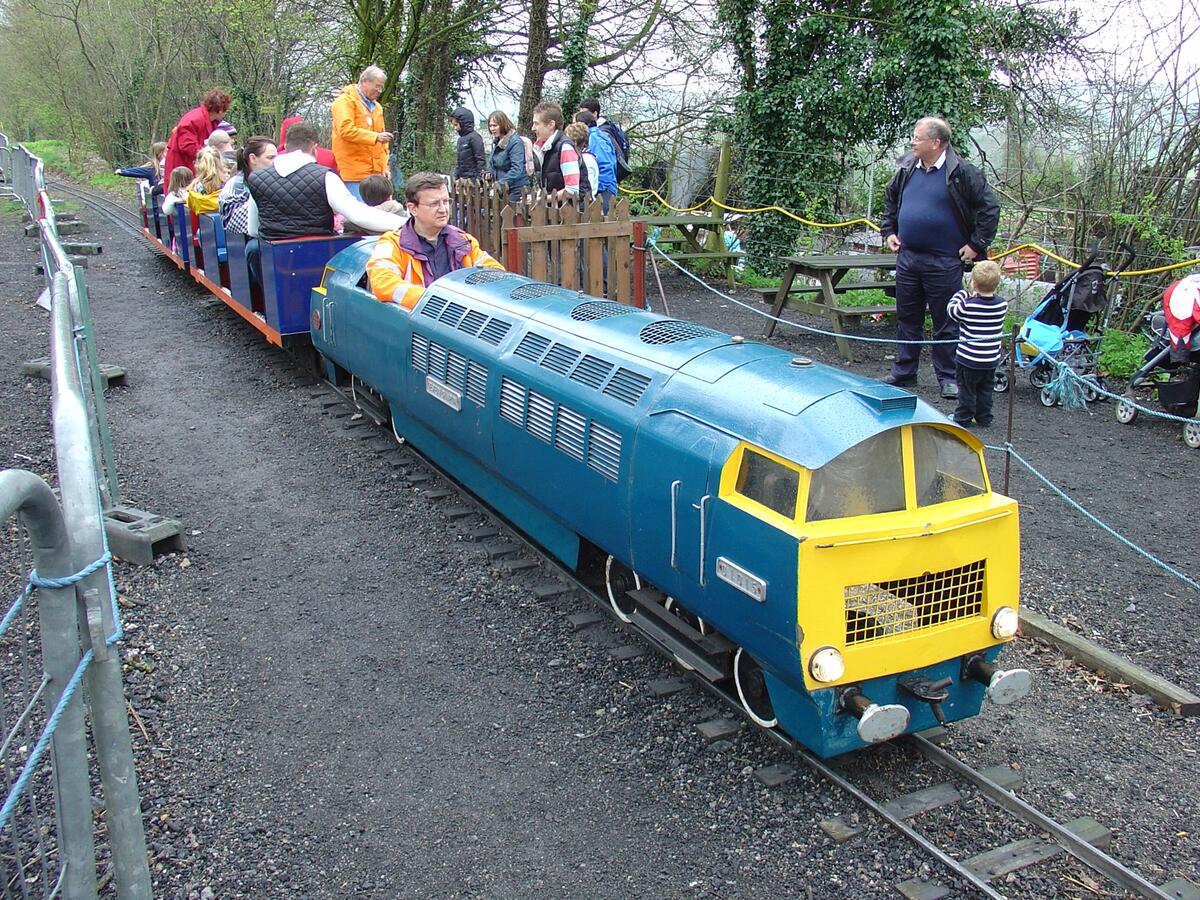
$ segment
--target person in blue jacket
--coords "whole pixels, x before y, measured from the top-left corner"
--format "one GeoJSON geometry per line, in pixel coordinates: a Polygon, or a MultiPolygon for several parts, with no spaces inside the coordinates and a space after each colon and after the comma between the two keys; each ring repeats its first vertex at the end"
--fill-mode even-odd
{"type": "Polygon", "coordinates": [[[519,201],[525,188],[530,184],[526,168],[525,145],[508,115],[498,109],[488,116],[488,128],[494,142],[493,149],[489,162],[488,175],[489,179],[507,186],[509,201],[519,201]]]}
{"type": "Polygon", "coordinates": [[[598,169],[598,185],[593,186],[596,196],[600,198],[603,210],[607,215],[611,201],[615,196],[617,189],[616,164],[616,152],[608,134],[597,127],[596,117],[587,110],[580,110],[576,113],[575,121],[585,124],[589,131],[588,145],[595,156],[598,169]]]}
{"type": "Polygon", "coordinates": [[[154,142],[151,148],[150,158],[146,164],[141,166],[133,166],[116,169],[114,174],[121,176],[142,179],[148,181],[153,189],[161,186],[163,167],[165,160],[167,146],[166,142],[154,142]]]}

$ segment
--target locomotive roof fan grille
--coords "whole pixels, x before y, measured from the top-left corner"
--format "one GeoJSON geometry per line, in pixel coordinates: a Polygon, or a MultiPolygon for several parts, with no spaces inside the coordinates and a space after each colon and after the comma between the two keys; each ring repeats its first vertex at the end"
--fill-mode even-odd
{"type": "Polygon", "coordinates": [[[492,283],[504,279],[514,277],[514,273],[490,268],[477,268],[465,277],[464,282],[471,285],[486,284],[492,283]]]}
{"type": "Polygon", "coordinates": [[[628,315],[638,310],[625,304],[609,301],[588,301],[579,304],[572,309],[570,315],[574,321],[593,321],[618,316],[628,315]]]}
{"type": "Polygon", "coordinates": [[[721,332],[696,324],[679,320],[660,320],[650,323],[641,329],[639,336],[642,342],[651,345],[659,345],[679,342],[704,337],[715,337],[720,336],[721,332]]]}
{"type": "Polygon", "coordinates": [[[532,282],[516,286],[510,293],[510,298],[514,300],[527,300],[559,294],[568,293],[562,288],[552,284],[537,282],[532,282]]]}
{"type": "Polygon", "coordinates": [[[937,572],[927,572],[917,576],[893,580],[847,586],[844,590],[844,607],[847,645],[859,644],[979,615],[982,609],[985,560],[979,560],[965,565],[937,572]]]}

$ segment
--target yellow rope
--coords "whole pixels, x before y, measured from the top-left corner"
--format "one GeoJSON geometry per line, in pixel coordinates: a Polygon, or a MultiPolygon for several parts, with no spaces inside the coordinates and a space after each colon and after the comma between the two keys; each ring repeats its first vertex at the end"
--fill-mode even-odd
{"type": "MultiPolygon", "coordinates": [[[[678,213],[694,212],[711,204],[729,212],[744,214],[752,214],[764,212],[777,212],[805,226],[826,229],[862,225],[879,233],[881,227],[864,217],[835,223],[823,223],[809,220],[778,206],[768,206],[752,208],[742,208],[729,206],[711,197],[691,207],[681,208],[671,205],[654,189],[641,190],[619,187],[620,192],[633,196],[651,195],[664,207],[678,213]]],[[[1076,269],[1081,268],[1080,264],[1067,259],[1033,242],[1028,242],[1010,248],[989,258],[999,260],[1025,249],[1032,249],[1062,264],[1076,269]]],[[[1156,274],[1200,265],[1200,257],[1190,260],[1148,269],[1120,272],[1119,277],[1129,278],[1156,274]]]]}

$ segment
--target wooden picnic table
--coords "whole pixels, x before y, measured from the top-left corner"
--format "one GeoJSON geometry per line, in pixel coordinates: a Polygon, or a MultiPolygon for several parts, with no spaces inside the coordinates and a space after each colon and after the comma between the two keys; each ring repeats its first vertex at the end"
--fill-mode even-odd
{"type": "MultiPolygon", "coordinates": [[[[858,307],[843,307],[838,304],[837,295],[850,289],[851,284],[841,285],[842,280],[850,271],[884,269],[894,274],[896,255],[888,253],[873,254],[835,254],[794,256],[783,259],[787,266],[772,306],[771,315],[764,332],[765,338],[772,335],[778,318],[786,305],[792,305],[817,314],[828,316],[834,331],[839,335],[844,333],[842,316],[859,316],[871,311],[858,307]],[[797,274],[816,280],[820,286],[819,301],[806,301],[788,298],[797,274]]],[[[844,359],[853,360],[849,342],[839,336],[836,340],[839,355],[844,359]]]]}
{"type": "Polygon", "coordinates": [[[725,223],[723,218],[702,215],[684,214],[649,216],[636,217],[635,221],[644,222],[648,228],[673,228],[681,234],[685,242],[683,252],[669,252],[664,248],[664,253],[674,259],[715,259],[723,262],[727,279],[733,284],[733,266],[735,261],[745,255],[740,252],[726,250],[724,240],[725,223]],[[709,232],[717,234],[720,239],[720,249],[716,251],[709,250],[705,245],[709,232]]]}

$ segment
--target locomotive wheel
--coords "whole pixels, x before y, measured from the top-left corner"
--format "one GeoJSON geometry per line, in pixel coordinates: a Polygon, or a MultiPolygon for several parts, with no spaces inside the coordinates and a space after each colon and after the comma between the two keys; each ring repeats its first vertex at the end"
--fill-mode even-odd
{"type": "Polygon", "coordinates": [[[1051,391],[1044,387],[1043,387],[1039,394],[1039,399],[1042,405],[1046,407],[1052,407],[1057,404],[1057,400],[1055,396],[1051,391]]]}
{"type": "Polygon", "coordinates": [[[1183,432],[1183,437],[1187,446],[1192,449],[1200,449],[1200,422],[1189,422],[1184,425],[1183,432]]]}
{"type": "Polygon", "coordinates": [[[710,630],[704,620],[687,609],[673,598],[668,596],[664,604],[664,608],[669,612],[682,619],[698,631],[703,635],[708,634],[710,630]]]}
{"type": "Polygon", "coordinates": [[[396,441],[400,445],[406,444],[406,438],[400,435],[397,430],[394,418],[391,418],[391,428],[396,441]]]}
{"type": "Polygon", "coordinates": [[[642,588],[642,584],[638,574],[610,555],[607,558],[605,566],[605,585],[610,605],[620,620],[629,624],[637,608],[635,601],[627,596],[628,591],[642,588]]]}
{"type": "Polygon", "coordinates": [[[744,710],[753,722],[764,728],[773,728],[778,724],[769,695],[761,668],[745,650],[739,647],[733,661],[733,675],[739,699],[744,710]]]}
{"type": "Polygon", "coordinates": [[[1131,400],[1127,399],[1122,399],[1117,404],[1115,411],[1115,415],[1118,422],[1125,425],[1132,424],[1136,419],[1138,415],[1138,411],[1131,400]]]}
{"type": "Polygon", "coordinates": [[[993,386],[993,392],[998,393],[1004,393],[1008,391],[1010,386],[1009,372],[1001,370],[997,370],[994,377],[993,386]]]}
{"type": "Polygon", "coordinates": [[[1031,371],[1029,377],[1030,384],[1035,388],[1040,390],[1046,387],[1049,383],[1051,379],[1049,368],[1039,363],[1031,371]]]}

